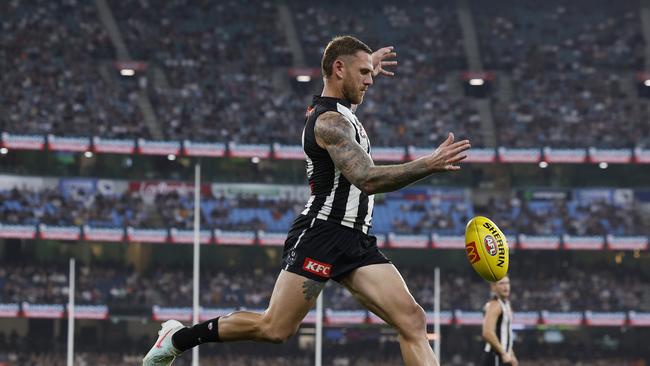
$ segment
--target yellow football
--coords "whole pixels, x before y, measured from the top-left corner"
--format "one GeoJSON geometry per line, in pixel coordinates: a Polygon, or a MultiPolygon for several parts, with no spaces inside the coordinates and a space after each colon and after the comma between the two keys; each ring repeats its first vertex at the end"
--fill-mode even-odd
{"type": "Polygon", "coordinates": [[[476,272],[487,281],[494,282],[498,281],[507,275],[509,264],[509,249],[506,238],[502,231],[488,218],[481,216],[476,216],[469,221],[466,227],[465,240],[465,245],[467,257],[470,263],[476,272]]]}

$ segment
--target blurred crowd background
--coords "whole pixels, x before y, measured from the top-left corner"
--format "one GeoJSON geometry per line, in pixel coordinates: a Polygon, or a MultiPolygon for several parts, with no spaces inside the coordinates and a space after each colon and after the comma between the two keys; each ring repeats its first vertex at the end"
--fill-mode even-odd
{"type": "MultiPolygon", "coordinates": [[[[527,253],[518,254],[510,269],[513,292],[512,299],[517,311],[539,311],[543,310],[564,312],[589,310],[610,312],[631,310],[650,311],[650,292],[647,285],[650,278],[639,269],[627,268],[623,271],[614,262],[600,267],[597,273],[590,273],[590,269],[577,267],[569,256],[546,257],[557,263],[541,267],[535,266],[538,256],[527,253]],[[536,271],[526,271],[533,266],[536,271]]],[[[86,305],[108,305],[117,312],[137,308],[146,315],[154,305],[166,307],[190,307],[192,303],[192,268],[185,266],[163,266],[143,273],[116,263],[94,264],[79,267],[79,279],[76,286],[76,303],[86,305]]],[[[206,307],[263,309],[268,303],[278,270],[275,266],[267,268],[240,268],[203,268],[201,275],[201,304],[206,307]]],[[[27,263],[3,263],[0,272],[0,303],[66,304],[68,300],[68,266],[27,263]]],[[[441,310],[480,310],[490,295],[489,287],[481,279],[462,268],[462,270],[445,270],[441,281],[441,310]]],[[[400,270],[416,300],[427,309],[433,309],[434,278],[430,268],[410,268],[406,266],[400,270]]],[[[344,287],[331,282],[325,290],[325,307],[334,310],[359,310],[364,309],[344,287]]]]}
{"type": "Polygon", "coordinates": [[[98,8],[92,2],[63,1],[8,1],[2,4],[2,78],[0,130],[13,133],[69,135],[156,139],[299,144],[301,132],[301,116],[320,83],[318,74],[304,86],[290,80],[288,68],[319,68],[323,48],[334,34],[354,34],[374,48],[394,44],[400,59],[396,78],[379,78],[359,112],[375,146],[435,146],[448,131],[470,138],[474,147],[497,145],[512,147],[581,147],[622,148],[649,145],[648,102],[638,99],[633,72],[642,71],[646,44],[637,2],[575,1],[519,2],[502,0],[495,6],[479,1],[468,1],[477,38],[476,54],[468,52],[456,2],[432,1],[425,4],[412,0],[399,3],[362,1],[309,4],[291,0],[281,4],[260,0],[211,2],[187,0],[158,4],[145,0],[107,1],[108,9],[98,8]],[[463,94],[460,75],[476,57],[497,79],[486,105],[463,94]],[[122,77],[114,61],[138,61],[147,66],[133,77],[122,77]],[[484,139],[484,123],[493,124],[496,141],[484,139]]]}
{"type": "MultiPolygon", "coordinates": [[[[513,190],[507,195],[497,196],[474,194],[470,189],[446,188],[431,189],[414,187],[394,193],[378,195],[374,206],[373,233],[462,235],[468,220],[478,213],[493,218],[504,232],[513,234],[598,236],[613,235],[646,235],[650,233],[643,223],[644,206],[650,197],[650,190],[594,188],[574,189],[527,189],[513,190]]],[[[43,179],[36,185],[25,186],[21,176],[11,176],[12,183],[7,183],[4,191],[0,188],[0,223],[17,225],[90,226],[94,228],[115,228],[130,227],[152,229],[192,229],[194,220],[194,192],[181,182],[153,182],[145,189],[147,183],[94,179],[43,179]]],[[[285,233],[298,213],[302,210],[309,197],[307,192],[293,195],[269,195],[264,190],[300,191],[301,186],[285,186],[261,185],[247,192],[222,195],[209,189],[201,194],[200,217],[202,228],[211,229],[252,231],[257,230],[279,233],[285,233]]]]}
{"type": "MultiPolygon", "coordinates": [[[[75,365],[137,365],[160,327],[153,314],[154,307],[188,307],[192,298],[191,246],[178,243],[147,244],[131,240],[115,243],[20,238],[21,229],[40,234],[48,228],[82,230],[109,229],[124,233],[133,228],[155,231],[192,230],[194,218],[192,157],[95,154],[8,149],[6,136],[100,137],[106,139],[300,145],[305,110],[314,94],[321,93],[320,60],[325,45],[334,35],[353,34],[373,48],[395,45],[399,61],[395,78],[378,77],[357,112],[375,147],[434,148],[451,131],[477,148],[650,149],[650,4],[644,1],[567,0],[505,0],[359,1],[177,0],[161,2],[146,0],[12,0],[0,2],[0,130],[3,134],[0,155],[0,366],[56,366],[65,364],[66,319],[39,318],[4,311],[14,305],[65,305],[69,296],[68,258],[77,257],[76,303],[108,307],[108,319],[77,321],[75,365]]],[[[435,176],[399,192],[377,196],[372,232],[383,240],[437,240],[438,236],[461,237],[468,219],[481,214],[495,220],[511,242],[512,303],[515,314],[553,312],[584,317],[589,312],[626,318],[614,326],[528,324],[515,328],[515,348],[522,365],[649,365],[648,340],[650,319],[650,259],[647,248],[650,223],[650,183],[647,164],[550,164],[466,164],[456,176],[435,176]],[[560,248],[528,249],[521,246],[522,236],[561,242],[560,248]],[[573,250],[565,244],[571,238],[608,242],[597,250],[573,250]],[[609,244],[617,238],[630,238],[635,246],[623,249],[609,244]]],[[[308,197],[303,161],[227,157],[200,160],[205,170],[199,212],[202,229],[282,237],[308,197]]],[[[202,248],[200,302],[206,308],[263,309],[268,302],[281,259],[279,246],[206,245],[202,248]]],[[[416,299],[428,311],[433,311],[434,267],[441,267],[441,310],[478,314],[490,295],[489,287],[468,267],[462,249],[386,249],[416,299]]],[[[383,325],[366,324],[326,325],[324,333],[324,366],[401,365],[396,333],[383,325]]],[[[226,344],[201,348],[202,364],[234,365],[313,365],[314,327],[308,323],[286,345],[226,344]]],[[[477,365],[483,346],[478,325],[454,324],[441,327],[443,365],[477,365]]],[[[324,292],[326,312],[355,312],[363,308],[339,284],[329,283],[324,292]]],[[[191,357],[181,357],[175,365],[190,365],[191,357]]]]}

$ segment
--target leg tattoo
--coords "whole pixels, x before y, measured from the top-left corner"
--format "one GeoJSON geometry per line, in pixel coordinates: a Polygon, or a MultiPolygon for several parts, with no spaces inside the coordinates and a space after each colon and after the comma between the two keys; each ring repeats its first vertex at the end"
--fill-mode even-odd
{"type": "Polygon", "coordinates": [[[324,288],[325,284],[326,283],[312,280],[308,280],[303,283],[303,293],[305,297],[305,300],[310,301],[313,299],[317,298],[323,288],[324,288]]]}

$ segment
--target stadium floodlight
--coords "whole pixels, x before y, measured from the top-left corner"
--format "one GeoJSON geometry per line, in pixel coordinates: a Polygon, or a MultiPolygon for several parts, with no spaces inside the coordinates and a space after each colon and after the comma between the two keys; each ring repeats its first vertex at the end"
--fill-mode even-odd
{"type": "Polygon", "coordinates": [[[169,154],[167,157],[167,158],[169,161],[173,161],[176,160],[176,155],[172,154],[169,154]]]}
{"type": "Polygon", "coordinates": [[[599,164],[599,168],[604,169],[608,168],[608,163],[606,162],[600,162],[599,164]]]}
{"type": "Polygon", "coordinates": [[[481,78],[473,78],[469,80],[469,84],[473,86],[480,86],[484,85],[485,81],[481,78]]]}
{"type": "Polygon", "coordinates": [[[85,157],[88,158],[92,158],[94,154],[93,153],[92,151],[85,151],[84,154],[85,157]]]}
{"type": "Polygon", "coordinates": [[[296,81],[299,82],[306,83],[311,81],[311,76],[307,75],[300,75],[296,76],[296,81]]]}
{"type": "Polygon", "coordinates": [[[547,168],[549,164],[547,163],[549,162],[544,161],[540,161],[539,163],[539,167],[543,169],[547,168]]]}
{"type": "Polygon", "coordinates": [[[125,69],[121,69],[120,72],[121,75],[124,76],[130,77],[135,75],[135,71],[134,69],[124,68],[125,69]]]}
{"type": "Polygon", "coordinates": [[[3,148],[0,148],[0,154],[4,155],[8,154],[9,150],[5,147],[1,147],[3,148]]]}

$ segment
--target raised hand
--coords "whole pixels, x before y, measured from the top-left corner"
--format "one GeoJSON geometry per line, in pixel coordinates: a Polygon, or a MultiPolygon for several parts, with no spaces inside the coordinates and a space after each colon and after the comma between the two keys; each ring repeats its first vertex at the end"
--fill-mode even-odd
{"type": "Polygon", "coordinates": [[[385,69],[386,66],[395,66],[398,62],[395,60],[389,60],[397,56],[393,46],[388,46],[379,49],[372,54],[373,72],[373,77],[377,76],[381,74],[394,77],[395,73],[385,69]]]}
{"type": "Polygon", "coordinates": [[[460,170],[460,166],[455,165],[467,157],[466,150],[470,149],[471,146],[469,140],[465,140],[454,142],[454,134],[450,132],[447,139],[431,154],[426,158],[431,168],[435,171],[453,171],[460,170]]]}

